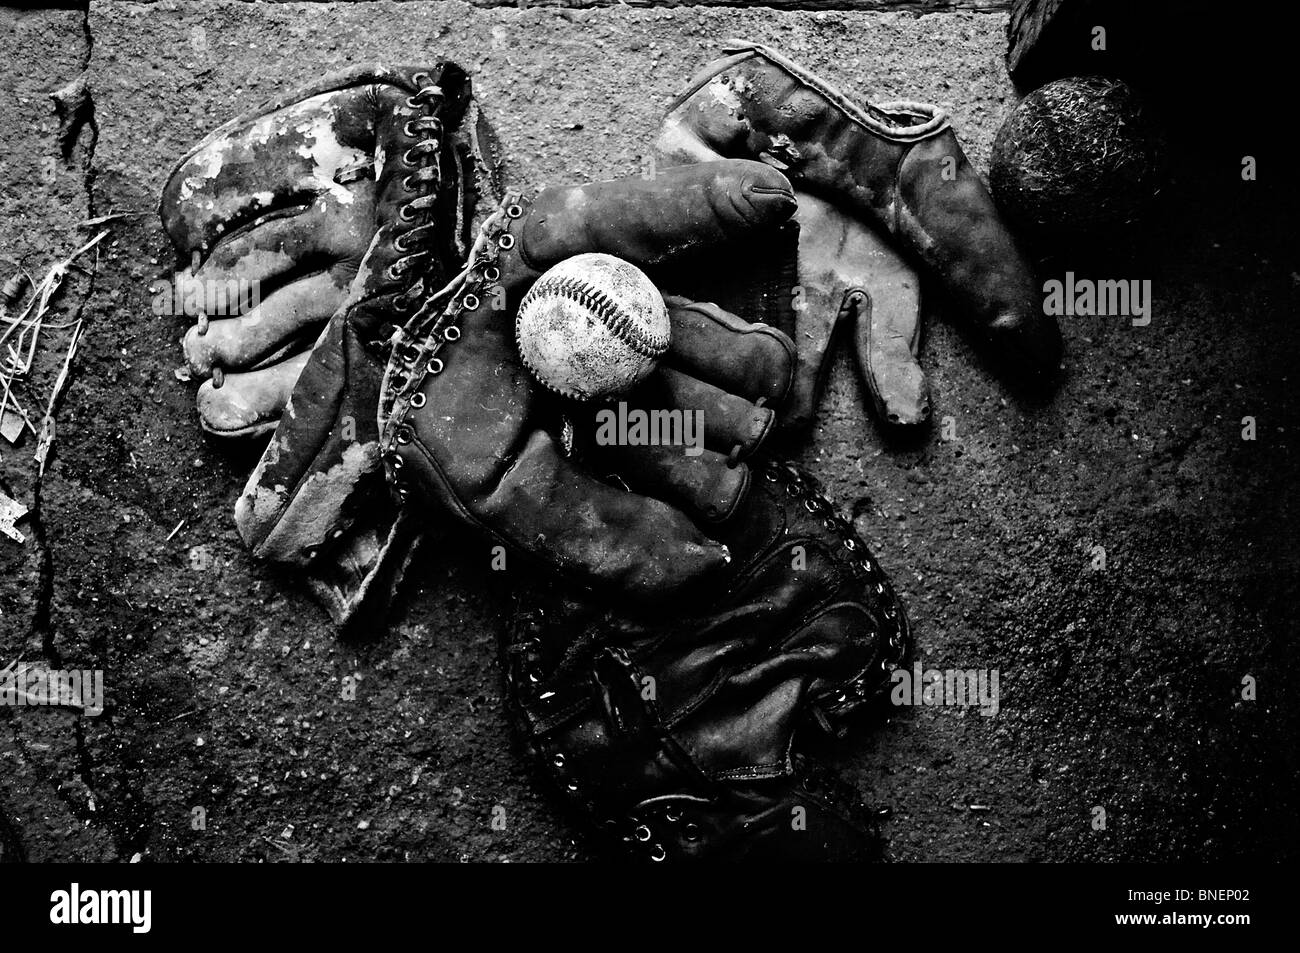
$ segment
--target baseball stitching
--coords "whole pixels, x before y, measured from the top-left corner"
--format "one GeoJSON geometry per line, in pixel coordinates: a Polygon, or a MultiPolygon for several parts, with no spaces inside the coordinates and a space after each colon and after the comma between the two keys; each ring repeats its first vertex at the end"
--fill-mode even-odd
{"type": "Polygon", "coordinates": [[[670,341],[667,335],[649,333],[637,324],[632,314],[619,306],[600,289],[582,279],[572,276],[557,276],[540,279],[529,291],[521,303],[516,321],[518,334],[522,316],[535,297],[545,294],[555,294],[568,299],[589,310],[618,339],[641,355],[650,359],[658,359],[666,350],[670,341]]]}

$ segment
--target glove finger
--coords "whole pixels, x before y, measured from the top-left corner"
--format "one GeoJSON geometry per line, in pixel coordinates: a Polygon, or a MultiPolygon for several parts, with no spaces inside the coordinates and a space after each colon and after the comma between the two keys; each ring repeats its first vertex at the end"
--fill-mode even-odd
{"type": "Polygon", "coordinates": [[[548,434],[534,430],[510,467],[498,460],[495,467],[500,475],[493,489],[483,496],[474,520],[528,554],[579,580],[631,594],[653,597],[702,585],[723,568],[729,557],[725,548],[700,532],[686,515],[660,499],[612,488],[563,455],[548,434]]]}
{"type": "Polygon", "coordinates": [[[524,260],[539,271],[576,254],[601,251],[645,267],[787,220],[796,208],[793,190],[783,175],[769,166],[749,160],[724,160],[672,168],[652,179],[631,178],[572,187],[547,189],[538,195],[520,228],[524,260]]]}
{"type": "MultiPolygon", "coordinates": [[[[798,316],[800,334],[808,335],[810,357],[829,347],[837,325],[844,321],[853,337],[853,353],[858,373],[878,418],[893,425],[916,425],[930,416],[928,389],[916,356],[921,334],[919,277],[880,233],[864,222],[821,199],[800,193],[798,209],[800,273],[808,307],[798,316]]],[[[830,362],[821,360],[806,366],[804,391],[814,403],[830,362]]]]}
{"type": "Polygon", "coordinates": [[[661,368],[620,404],[621,410],[605,409],[611,413],[627,415],[637,411],[637,418],[649,421],[648,426],[657,431],[667,428],[671,431],[670,445],[684,447],[694,452],[706,448],[730,457],[733,462],[747,458],[756,452],[775,427],[776,413],[769,407],[761,406],[690,375],[670,368],[661,368]]]}
{"type": "Polygon", "coordinates": [[[188,271],[203,289],[236,287],[267,292],[290,279],[334,269],[341,263],[339,283],[346,288],[368,246],[375,230],[373,185],[349,192],[349,203],[340,203],[332,196],[322,197],[306,210],[257,220],[256,224],[221,240],[199,264],[188,271]]]}
{"type": "Polygon", "coordinates": [[[696,518],[715,523],[729,518],[743,501],[750,484],[749,469],[741,462],[756,451],[775,428],[775,412],[681,372],[663,367],[624,400],[596,411],[594,418],[594,441],[590,453],[597,470],[615,473],[635,491],[679,505],[696,518]]]}
{"type": "Polygon", "coordinates": [[[724,521],[734,514],[746,497],[751,484],[750,469],[743,463],[731,465],[726,455],[700,447],[697,452],[685,452],[688,448],[677,446],[648,446],[614,445],[603,449],[598,458],[600,463],[635,492],[667,502],[683,510],[696,519],[711,523],[724,521]]]}
{"type": "Polygon", "coordinates": [[[671,344],[664,363],[724,390],[752,401],[761,401],[770,406],[778,406],[787,398],[793,381],[796,360],[795,345],[783,332],[763,324],[753,324],[709,302],[692,302],[680,297],[667,296],[671,328],[671,344]]]}
{"type": "MultiPolygon", "coordinates": [[[[238,371],[253,368],[273,360],[288,347],[301,342],[306,335],[314,336],[345,299],[346,287],[340,288],[331,273],[313,275],[281,288],[240,316],[210,321],[203,321],[189,328],[182,341],[184,355],[192,372],[206,376],[216,367],[238,371]]],[[[308,339],[302,349],[311,345],[308,339]]]]}
{"type": "Polygon", "coordinates": [[[357,84],[357,76],[343,74],[328,81],[342,88],[311,95],[300,89],[254,114],[244,115],[218,128],[180,160],[164,188],[160,208],[164,224],[175,247],[183,252],[211,246],[244,225],[277,211],[300,208],[318,194],[330,193],[346,206],[352,185],[373,174],[374,129],[350,117],[368,116],[365,83],[357,84]]]}
{"type": "Polygon", "coordinates": [[[929,421],[931,413],[928,385],[916,354],[919,337],[919,326],[915,321],[915,312],[905,309],[901,312],[890,308],[891,297],[885,291],[878,300],[873,296],[862,296],[857,303],[852,327],[854,362],[863,385],[872,401],[874,410],[881,421],[898,426],[912,426],[929,421]]]}
{"type": "Polygon", "coordinates": [[[268,433],[275,429],[309,355],[305,352],[268,367],[248,372],[225,374],[219,387],[212,381],[206,381],[200,386],[196,400],[201,425],[205,431],[221,437],[250,437],[268,433]]]}

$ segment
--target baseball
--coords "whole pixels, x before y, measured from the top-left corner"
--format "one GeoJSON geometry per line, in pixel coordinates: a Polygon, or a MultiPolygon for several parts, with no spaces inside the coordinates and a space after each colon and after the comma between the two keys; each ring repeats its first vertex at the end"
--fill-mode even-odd
{"type": "Polygon", "coordinates": [[[669,346],[670,326],[667,310],[660,293],[642,271],[630,263],[608,254],[586,253],[564,260],[544,273],[523,298],[516,319],[516,338],[524,364],[543,385],[566,397],[583,400],[607,397],[626,391],[648,375],[669,346]]]}

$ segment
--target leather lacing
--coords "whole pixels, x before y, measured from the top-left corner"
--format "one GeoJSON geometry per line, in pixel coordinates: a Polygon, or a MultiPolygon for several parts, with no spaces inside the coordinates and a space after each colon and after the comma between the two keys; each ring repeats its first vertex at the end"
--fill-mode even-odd
{"type": "MultiPolygon", "coordinates": [[[[480,228],[465,268],[441,289],[427,297],[403,327],[395,329],[387,343],[391,353],[380,391],[381,450],[390,486],[403,504],[408,500],[411,491],[403,473],[404,464],[399,448],[411,444],[416,434],[406,419],[411,410],[422,409],[428,398],[420,391],[426,378],[440,374],[446,366],[438,352],[461,338],[460,318],[483,307],[498,292],[501,275],[500,254],[514,248],[515,240],[508,227],[525,214],[519,193],[511,192],[480,228]]],[[[425,293],[420,282],[412,293],[425,293]]]]}
{"type": "Polygon", "coordinates": [[[833,504],[821,493],[816,481],[790,464],[769,460],[761,468],[762,476],[767,482],[784,486],[784,492],[802,506],[812,517],[820,519],[825,529],[835,533],[848,553],[850,570],[867,584],[869,592],[880,605],[884,624],[879,634],[881,641],[878,661],[851,683],[834,694],[811,700],[812,710],[820,725],[834,733],[826,716],[842,715],[859,706],[886,684],[908,653],[910,634],[907,619],[890,583],[849,522],[838,515],[833,504]]]}
{"type": "MultiPolygon", "coordinates": [[[[445,94],[428,73],[418,72],[411,77],[418,90],[406,100],[407,107],[425,113],[403,123],[402,134],[413,143],[400,154],[402,167],[412,170],[401,178],[401,190],[416,196],[399,206],[394,228],[393,249],[400,254],[387,268],[385,277],[397,282],[422,259],[435,253],[434,242],[439,224],[430,213],[438,201],[441,184],[441,157],[443,126],[438,114],[445,94]]],[[[399,311],[409,311],[424,293],[422,276],[393,301],[399,311]]]]}
{"type": "MultiPolygon", "coordinates": [[[[602,825],[606,834],[617,840],[634,854],[656,863],[684,855],[695,844],[718,832],[707,822],[708,808],[726,810],[706,798],[687,794],[676,794],[656,797],[640,803],[623,820],[607,819],[602,825]]],[[[792,757],[793,775],[803,792],[813,797],[826,799],[864,828],[873,832],[878,832],[878,819],[888,815],[887,811],[871,812],[862,802],[858,792],[823,765],[795,753],[792,757]]]]}
{"type": "MultiPolygon", "coordinates": [[[[397,282],[422,258],[434,253],[433,241],[438,225],[428,214],[436,204],[441,183],[441,166],[440,157],[443,129],[438,113],[445,96],[428,72],[417,72],[410,77],[417,90],[405,101],[408,108],[425,110],[425,114],[407,121],[403,126],[403,135],[414,142],[401,154],[400,161],[412,171],[403,177],[401,184],[403,190],[417,196],[399,207],[392,246],[400,255],[386,270],[386,277],[397,282]],[[423,215],[426,220],[403,230],[399,228],[415,222],[423,215]]],[[[423,280],[418,278],[409,289],[393,300],[398,311],[409,311],[424,293],[423,280]]],[[[215,364],[210,371],[213,388],[221,388],[225,380],[225,368],[215,364]]],[[[208,314],[200,312],[196,320],[198,336],[207,335],[210,325],[208,314]]]]}
{"type": "MultiPolygon", "coordinates": [[[[848,521],[841,517],[812,478],[791,465],[769,459],[757,465],[763,479],[784,489],[785,494],[836,535],[849,555],[848,564],[852,573],[866,583],[883,620],[877,660],[853,681],[831,694],[807,700],[813,722],[831,734],[840,735],[830,719],[842,719],[872,698],[886,685],[907,654],[910,637],[906,616],[887,578],[848,521]]],[[[711,804],[708,799],[684,793],[658,797],[636,805],[623,816],[607,817],[600,823],[604,833],[635,853],[657,863],[691,850],[691,845],[708,835],[705,810],[697,820],[692,807],[711,804]]],[[[529,705],[568,707],[571,702],[543,684],[545,621],[531,612],[517,622],[527,631],[527,637],[509,646],[509,677],[529,705]]],[[[586,816],[599,815],[609,807],[595,802],[569,772],[566,754],[538,752],[550,776],[567,796],[585,807],[586,816]]],[[[796,771],[806,792],[832,794],[846,805],[857,801],[848,795],[852,790],[799,757],[796,771]]],[[[663,756],[677,762],[671,737],[665,730],[660,736],[663,756]]],[[[680,763],[688,775],[694,773],[688,757],[680,763]]]]}

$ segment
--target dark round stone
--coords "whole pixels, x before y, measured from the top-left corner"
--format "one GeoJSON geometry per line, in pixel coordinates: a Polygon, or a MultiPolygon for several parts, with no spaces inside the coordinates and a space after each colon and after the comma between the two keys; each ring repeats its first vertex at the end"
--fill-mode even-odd
{"type": "Polygon", "coordinates": [[[995,138],[990,165],[990,187],[999,206],[1017,226],[1040,237],[1066,239],[1101,238],[1126,230],[1141,220],[1161,188],[1161,135],[1134,91],[1122,81],[1096,76],[1059,79],[1030,93],[1009,116],[995,138]]]}

